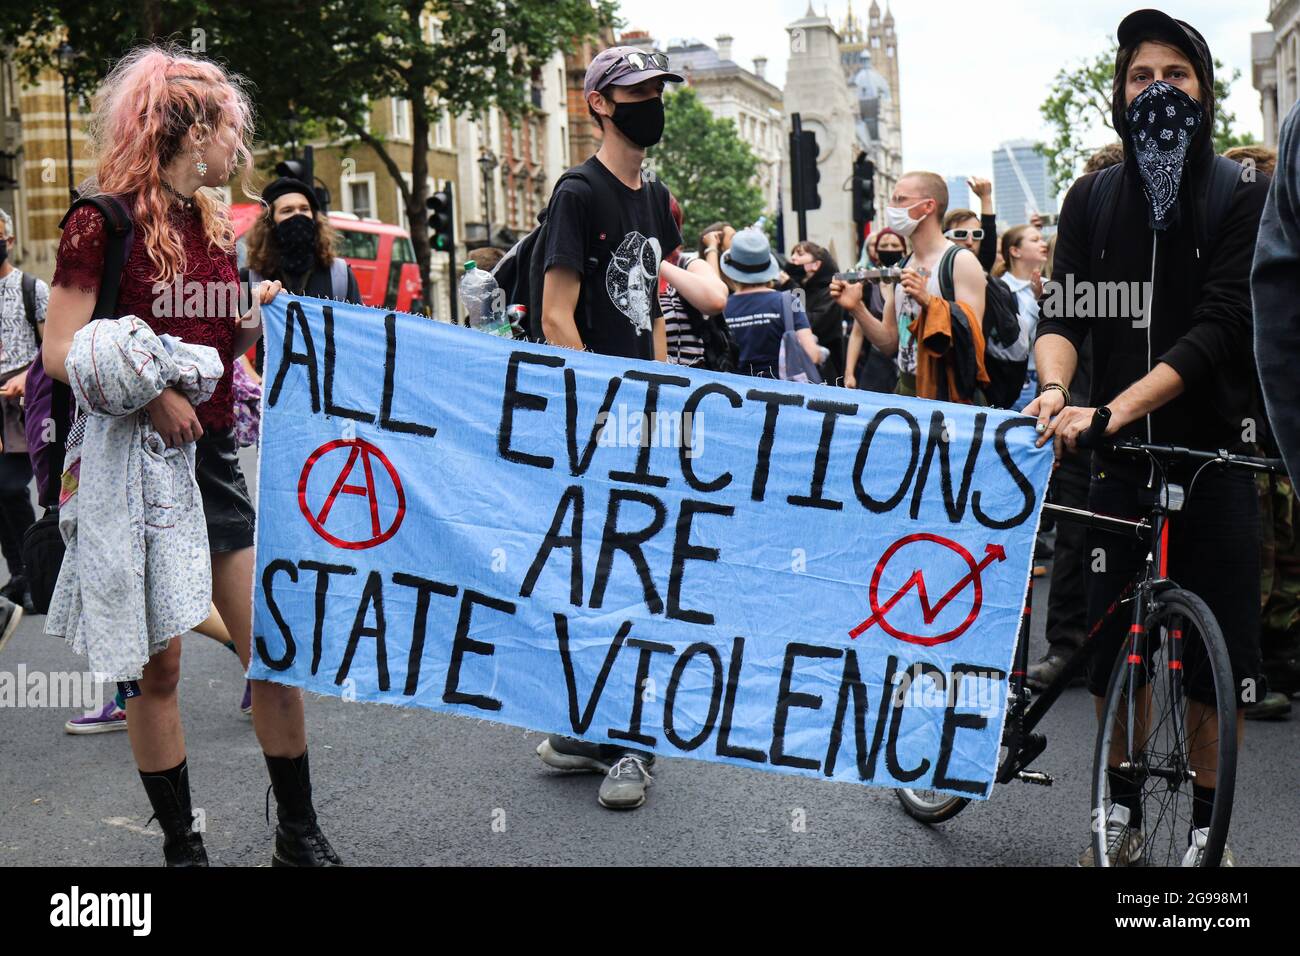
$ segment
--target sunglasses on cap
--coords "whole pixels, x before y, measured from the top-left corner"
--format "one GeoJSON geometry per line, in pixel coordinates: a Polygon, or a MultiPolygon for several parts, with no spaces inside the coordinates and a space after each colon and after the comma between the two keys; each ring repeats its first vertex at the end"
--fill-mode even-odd
{"type": "Polygon", "coordinates": [[[601,74],[601,80],[618,66],[621,62],[625,62],[639,71],[651,68],[667,71],[669,62],[667,55],[656,52],[647,54],[641,51],[633,51],[628,53],[619,55],[601,74]]]}
{"type": "Polygon", "coordinates": [[[979,241],[984,238],[985,232],[981,227],[974,229],[951,229],[944,233],[945,237],[957,241],[964,241],[968,239],[979,241]]]}

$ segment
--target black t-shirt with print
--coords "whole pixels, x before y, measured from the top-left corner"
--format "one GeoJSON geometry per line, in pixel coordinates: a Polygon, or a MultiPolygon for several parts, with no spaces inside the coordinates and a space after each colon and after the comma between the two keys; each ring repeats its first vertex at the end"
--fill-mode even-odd
{"type": "Polygon", "coordinates": [[[652,320],[659,315],[657,279],[660,261],[679,246],[682,239],[670,212],[667,188],[656,182],[643,181],[640,189],[629,189],[593,155],[583,166],[586,175],[603,183],[599,191],[574,176],[557,186],[549,207],[544,254],[544,271],[559,266],[575,270],[582,278],[582,290],[575,319],[580,337],[591,351],[601,354],[647,359],[654,359],[652,320]],[[616,197],[616,203],[598,201],[602,193],[616,197]]]}

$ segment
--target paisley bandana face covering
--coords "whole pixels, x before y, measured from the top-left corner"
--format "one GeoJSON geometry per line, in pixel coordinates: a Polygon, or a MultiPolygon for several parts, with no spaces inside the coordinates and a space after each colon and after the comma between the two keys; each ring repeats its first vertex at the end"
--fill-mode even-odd
{"type": "Polygon", "coordinates": [[[1176,205],[1188,149],[1203,120],[1203,112],[1199,103],[1179,89],[1164,81],[1156,81],[1149,86],[1133,100],[1126,113],[1129,130],[1129,140],[1150,206],[1150,227],[1163,232],[1168,228],[1176,205]]]}

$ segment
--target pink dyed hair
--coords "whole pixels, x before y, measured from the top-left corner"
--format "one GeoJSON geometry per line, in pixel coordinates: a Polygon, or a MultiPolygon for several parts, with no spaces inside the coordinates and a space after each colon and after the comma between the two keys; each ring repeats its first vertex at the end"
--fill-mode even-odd
{"type": "MultiPolygon", "coordinates": [[[[168,223],[169,195],[164,188],[161,173],[184,146],[191,128],[205,141],[231,135],[237,143],[235,165],[247,174],[251,167],[252,109],[241,79],[211,61],[182,53],[179,49],[150,46],[135,48],[114,66],[99,90],[90,132],[96,159],[95,189],[104,194],[134,194],[135,231],[156,271],[156,280],[169,283],[185,269],[182,244],[168,223]]],[[[231,253],[234,248],[233,227],[225,204],[203,189],[195,197],[209,245],[231,253]]]]}

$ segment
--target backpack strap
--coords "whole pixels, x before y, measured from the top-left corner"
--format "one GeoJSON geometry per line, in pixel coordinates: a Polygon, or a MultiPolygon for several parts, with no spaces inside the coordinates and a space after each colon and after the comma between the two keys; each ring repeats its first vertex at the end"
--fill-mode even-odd
{"type": "Polygon", "coordinates": [[[25,272],[21,275],[20,286],[25,316],[35,335],[37,341],[41,342],[41,335],[36,315],[36,276],[25,272]]]}
{"type": "Polygon", "coordinates": [[[336,256],[331,260],[330,273],[333,298],[342,302],[346,297],[348,288],[348,264],[344,258],[336,256]]]}
{"type": "Polygon", "coordinates": [[[779,293],[781,300],[782,317],[784,325],[784,332],[789,333],[795,331],[793,312],[793,294],[789,291],[783,291],[779,293]]]}
{"type": "Polygon", "coordinates": [[[1221,156],[1216,156],[1210,172],[1209,179],[1205,192],[1197,198],[1197,221],[1200,228],[1197,241],[1202,244],[1198,249],[1203,260],[1207,259],[1213,250],[1223,223],[1231,206],[1233,197],[1242,174],[1242,166],[1234,161],[1221,156]]]}
{"type": "Polygon", "coordinates": [[[1088,221],[1094,224],[1091,246],[1091,257],[1094,262],[1100,262],[1105,256],[1107,242],[1117,198],[1123,175],[1124,165],[1120,164],[1108,168],[1097,174],[1088,200],[1088,221]]]}
{"type": "Polygon", "coordinates": [[[59,224],[59,228],[63,229],[74,211],[86,205],[93,205],[102,215],[109,234],[99,292],[92,318],[113,317],[116,310],[122,274],[129,254],[134,230],[130,212],[121,198],[114,195],[100,194],[81,197],[74,201],[59,224]]]}
{"type": "Polygon", "coordinates": [[[945,251],[937,267],[940,294],[945,301],[952,302],[956,301],[954,272],[955,268],[955,260],[962,247],[954,245],[945,251]]]}

